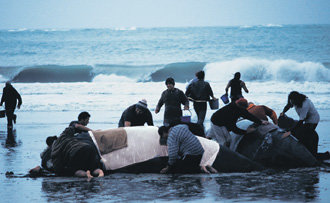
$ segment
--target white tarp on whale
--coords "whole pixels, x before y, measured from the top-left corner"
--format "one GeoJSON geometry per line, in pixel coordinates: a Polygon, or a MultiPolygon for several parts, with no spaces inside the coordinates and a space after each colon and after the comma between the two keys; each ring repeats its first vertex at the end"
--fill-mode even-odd
{"type": "MultiPolygon", "coordinates": [[[[164,157],[168,156],[167,146],[163,146],[159,144],[158,127],[150,126],[139,126],[137,127],[125,127],[124,129],[127,134],[127,147],[105,154],[101,154],[106,170],[114,170],[128,166],[134,164],[139,163],[150,160],[157,157],[164,157]]],[[[201,137],[197,137],[201,143],[205,151],[202,158],[201,165],[212,165],[215,160],[220,148],[219,144],[214,141],[206,139],[201,137]]],[[[93,134],[91,131],[89,133],[94,141],[97,147],[98,147],[93,134]]]]}

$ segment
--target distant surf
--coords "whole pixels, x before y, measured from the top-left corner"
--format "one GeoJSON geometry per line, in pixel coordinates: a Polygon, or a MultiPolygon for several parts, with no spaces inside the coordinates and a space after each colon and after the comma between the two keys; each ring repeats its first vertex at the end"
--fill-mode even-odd
{"type": "Polygon", "coordinates": [[[302,82],[330,82],[330,70],[328,61],[323,64],[309,61],[305,62],[300,62],[292,60],[271,60],[251,58],[238,58],[233,60],[210,63],[202,62],[186,62],[172,63],[164,65],[159,64],[153,65],[124,65],[108,64],[86,65],[74,65],[70,66],[58,65],[43,65],[27,67],[0,67],[0,81],[10,80],[14,82],[28,83],[41,82],[39,83],[73,82],[111,82],[115,81],[138,82],[162,82],[168,77],[172,77],[178,82],[185,83],[192,79],[197,71],[204,70],[206,74],[206,80],[213,82],[222,82],[227,81],[231,78],[235,72],[241,72],[243,80],[250,81],[278,81],[287,82],[291,81],[302,82]]]}

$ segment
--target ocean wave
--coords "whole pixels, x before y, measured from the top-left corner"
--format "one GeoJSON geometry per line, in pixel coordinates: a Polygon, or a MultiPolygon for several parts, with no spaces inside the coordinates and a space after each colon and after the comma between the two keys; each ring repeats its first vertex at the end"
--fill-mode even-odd
{"type": "Polygon", "coordinates": [[[190,62],[172,63],[165,65],[125,65],[107,64],[85,65],[44,65],[25,67],[0,67],[0,81],[12,80],[14,82],[21,82],[28,83],[39,82],[43,83],[62,82],[156,82],[163,82],[169,77],[173,77],[176,82],[185,83],[195,77],[195,73],[200,70],[204,70],[206,74],[206,80],[213,82],[225,82],[231,79],[235,72],[241,72],[242,79],[246,81],[275,81],[288,82],[292,81],[299,82],[330,82],[330,69],[327,62],[323,64],[315,62],[300,62],[292,60],[273,60],[250,58],[238,58],[233,60],[210,63],[200,62],[190,62]]]}
{"type": "Polygon", "coordinates": [[[54,65],[46,65],[44,66],[40,66],[25,68],[12,78],[12,82],[27,82],[25,83],[41,82],[45,83],[52,82],[91,82],[94,76],[92,73],[92,67],[87,65],[64,66],[54,65]]]}
{"type": "Polygon", "coordinates": [[[281,81],[285,82],[294,81],[303,82],[307,81],[314,82],[330,82],[330,70],[326,68],[323,64],[314,62],[299,62],[292,60],[272,60],[249,58],[240,58],[234,60],[207,64],[204,69],[206,73],[206,79],[213,82],[224,81],[228,80],[232,78],[235,72],[241,72],[242,79],[248,81],[281,81]]]}
{"type": "Polygon", "coordinates": [[[189,81],[193,78],[195,77],[195,72],[196,72],[203,69],[206,64],[205,62],[184,62],[182,63],[174,63],[168,64],[161,69],[158,70],[151,74],[150,77],[151,81],[157,82],[161,81],[165,81],[167,77],[172,77],[178,82],[185,82],[189,81]]]}

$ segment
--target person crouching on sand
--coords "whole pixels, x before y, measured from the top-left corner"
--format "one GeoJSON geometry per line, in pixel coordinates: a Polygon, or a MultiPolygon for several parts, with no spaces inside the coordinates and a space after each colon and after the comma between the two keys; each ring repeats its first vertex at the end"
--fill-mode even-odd
{"type": "Polygon", "coordinates": [[[160,173],[192,173],[207,172],[205,173],[218,172],[210,166],[200,167],[200,163],[204,152],[204,150],[200,142],[194,134],[190,131],[188,126],[184,124],[180,124],[173,127],[162,126],[158,129],[158,133],[160,136],[160,145],[168,145],[168,156],[169,158],[167,166],[160,171],[160,173]],[[208,172],[207,167],[209,170],[208,172]]]}
{"type": "MultiPolygon", "coordinates": [[[[101,158],[94,143],[88,133],[84,133],[76,134],[75,130],[72,126],[65,129],[62,133],[59,138],[53,140],[51,146],[49,146],[50,150],[50,157],[52,164],[52,170],[56,175],[61,176],[72,176],[92,178],[93,177],[100,177],[104,176],[103,168],[103,164],[101,162],[101,158]]],[[[36,167],[30,170],[30,174],[36,174],[41,167],[36,167]]],[[[47,160],[42,160],[43,163],[47,160]]],[[[47,158],[44,159],[49,159],[49,157],[47,158]]]]}

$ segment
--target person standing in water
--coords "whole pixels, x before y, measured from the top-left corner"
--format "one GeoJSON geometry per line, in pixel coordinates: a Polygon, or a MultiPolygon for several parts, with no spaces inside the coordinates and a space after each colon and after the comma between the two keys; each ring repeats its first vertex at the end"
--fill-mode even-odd
{"type": "Polygon", "coordinates": [[[234,102],[239,99],[242,98],[244,98],[242,94],[242,87],[246,93],[249,93],[249,91],[246,86],[244,82],[241,80],[240,79],[241,75],[240,72],[236,72],[233,79],[229,81],[225,89],[226,93],[227,96],[228,94],[228,89],[231,88],[231,90],[230,97],[232,102],[234,102]]]}
{"type": "Polygon", "coordinates": [[[20,95],[17,91],[11,84],[9,81],[7,83],[6,81],[6,86],[3,88],[3,92],[0,105],[1,107],[5,102],[5,107],[7,119],[7,125],[8,129],[12,129],[13,125],[13,120],[15,124],[17,116],[14,113],[16,106],[17,105],[18,110],[22,104],[22,99],[20,95]],[[18,100],[18,104],[17,104],[17,100],[18,100]]]}
{"type": "Polygon", "coordinates": [[[198,119],[197,123],[201,125],[203,125],[204,122],[207,109],[207,101],[210,100],[210,96],[214,101],[216,99],[213,94],[212,88],[211,88],[209,83],[205,81],[204,80],[205,76],[205,72],[204,71],[200,71],[196,73],[197,80],[193,80],[188,86],[186,92],[186,96],[193,101],[194,109],[197,115],[198,119]]]}
{"type": "Polygon", "coordinates": [[[176,123],[180,122],[180,118],[182,115],[181,104],[185,105],[184,106],[184,110],[189,110],[189,102],[183,91],[180,90],[174,87],[175,83],[174,79],[170,77],[166,79],[165,83],[167,87],[167,90],[163,91],[163,92],[160,99],[159,100],[155,110],[156,115],[160,110],[164,103],[165,105],[164,121],[163,122],[165,126],[168,126],[174,123],[176,123]]]}
{"type": "Polygon", "coordinates": [[[314,155],[317,156],[318,147],[318,143],[319,139],[317,133],[314,132],[320,120],[320,116],[311,100],[307,96],[296,91],[292,91],[288,96],[288,100],[287,104],[280,115],[283,116],[290,108],[294,107],[299,117],[298,123],[289,131],[284,134],[284,138],[291,134],[297,138],[300,142],[304,144],[309,151],[314,155]]]}

